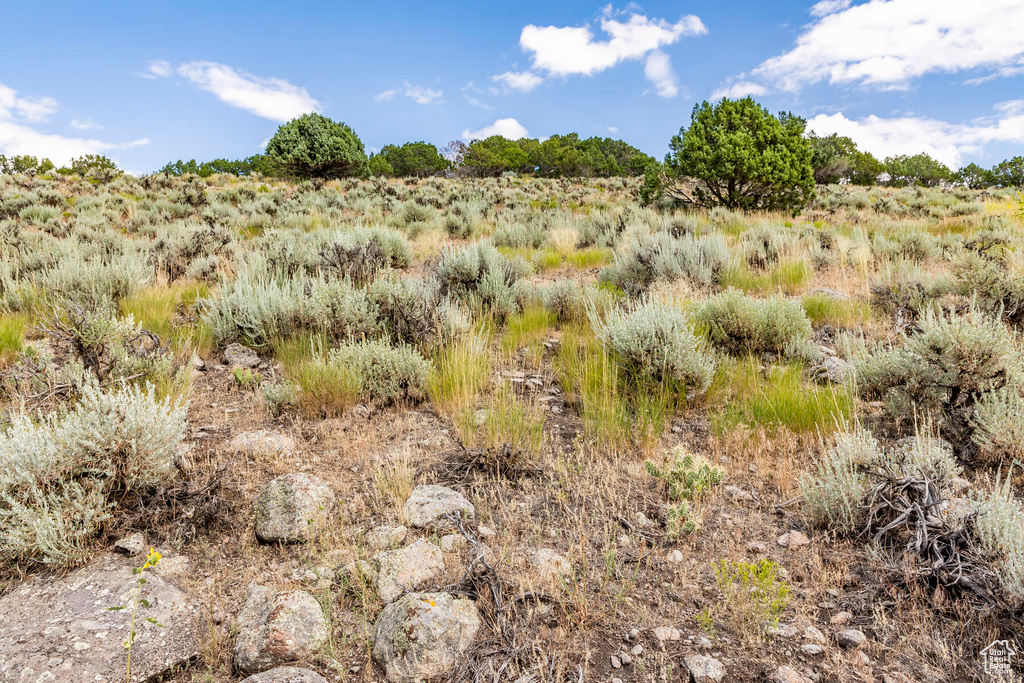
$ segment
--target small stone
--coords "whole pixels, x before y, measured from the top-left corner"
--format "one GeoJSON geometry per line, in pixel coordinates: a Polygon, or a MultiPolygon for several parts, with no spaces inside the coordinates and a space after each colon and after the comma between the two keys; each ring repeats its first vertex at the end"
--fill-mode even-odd
{"type": "Polygon", "coordinates": [[[863,646],[867,639],[864,633],[857,629],[846,629],[837,634],[837,643],[845,650],[858,649],[863,646]]]}
{"type": "Polygon", "coordinates": [[[807,678],[791,667],[787,666],[781,666],[768,677],[766,683],[809,683],[809,679],[807,678]]]}
{"type": "Polygon", "coordinates": [[[854,652],[851,658],[854,663],[861,666],[871,666],[871,661],[868,655],[862,651],[858,650],[854,652]]]}
{"type": "Polygon", "coordinates": [[[734,485],[729,485],[723,488],[725,495],[734,501],[749,501],[753,500],[752,494],[734,485]]]}
{"type": "Polygon", "coordinates": [[[814,626],[808,626],[804,632],[804,639],[812,643],[824,645],[828,642],[822,631],[814,626]]]}
{"type": "Polygon", "coordinates": [[[682,636],[681,632],[677,628],[669,626],[660,626],[653,629],[653,633],[656,639],[661,642],[672,641],[677,641],[681,640],[682,636]]]}
{"type": "Polygon", "coordinates": [[[777,637],[792,638],[797,635],[797,628],[791,624],[778,624],[768,630],[770,634],[777,637]]]}
{"type": "Polygon", "coordinates": [[[138,556],[146,554],[148,548],[145,535],[140,532],[136,532],[115,542],[114,547],[117,551],[121,552],[130,556],[138,556]]]}
{"type": "Polygon", "coordinates": [[[328,640],[328,632],[326,622],[320,605],[312,595],[302,590],[277,592],[261,586],[253,586],[250,590],[244,607],[238,617],[239,632],[235,642],[234,653],[235,665],[242,673],[254,673],[279,665],[307,659],[328,640]]]}
{"type": "Polygon", "coordinates": [[[638,644],[632,647],[630,651],[632,655],[639,657],[644,653],[644,648],[642,644],[638,644]]]}
{"type": "Polygon", "coordinates": [[[483,538],[492,538],[496,536],[495,531],[490,528],[486,526],[480,525],[477,530],[480,537],[483,538]]]}
{"type": "Polygon", "coordinates": [[[759,554],[767,553],[768,549],[764,543],[754,541],[747,544],[746,547],[747,552],[752,553],[761,553],[759,554]]]}
{"type": "Polygon", "coordinates": [[[278,667],[261,673],[252,675],[243,679],[240,683],[327,683],[327,680],[317,673],[308,669],[296,667],[278,667]]]}
{"type": "Polygon", "coordinates": [[[419,485],[414,490],[405,504],[404,509],[407,521],[413,527],[422,528],[449,525],[447,514],[458,514],[464,519],[473,519],[475,515],[475,508],[462,494],[447,487],[436,485],[419,485]]]}
{"type": "Polygon", "coordinates": [[[626,639],[630,641],[634,641],[638,639],[641,634],[638,628],[633,628],[627,633],[626,639]]]}
{"type": "Polygon", "coordinates": [[[684,556],[682,552],[678,549],[674,549],[668,553],[666,557],[666,561],[672,564],[681,564],[684,560],[684,556]]]}
{"type": "Polygon", "coordinates": [[[244,368],[256,368],[261,362],[259,357],[255,351],[237,343],[232,343],[224,350],[224,359],[228,366],[244,368]]]}
{"type": "Polygon", "coordinates": [[[448,534],[441,537],[441,549],[445,552],[453,552],[455,549],[467,545],[467,540],[460,534],[448,534]]]}
{"type": "Polygon", "coordinates": [[[377,580],[378,594],[385,603],[391,603],[407,591],[412,591],[428,588],[433,583],[437,583],[444,573],[444,562],[441,551],[437,546],[423,539],[419,539],[405,549],[383,552],[375,557],[379,566],[377,580]]]}
{"type": "Polygon", "coordinates": [[[400,525],[395,526],[383,525],[370,530],[366,535],[366,540],[371,547],[378,550],[391,549],[403,543],[408,535],[408,529],[400,525]]]}
{"type": "Polygon", "coordinates": [[[709,639],[705,637],[700,637],[695,643],[695,647],[699,649],[707,651],[712,649],[713,645],[709,639]]]}
{"type": "Polygon", "coordinates": [[[810,543],[810,539],[800,531],[792,530],[780,536],[777,540],[778,545],[788,548],[794,549],[811,544],[810,543]]]}
{"type": "Polygon", "coordinates": [[[691,677],[695,683],[701,683],[705,681],[711,681],[718,683],[724,678],[725,672],[725,668],[719,660],[705,655],[695,654],[691,654],[684,657],[684,662],[689,672],[691,677]]]}
{"type": "Polygon", "coordinates": [[[632,657],[629,653],[623,652],[618,655],[622,665],[627,666],[632,664],[632,657]]]}
{"type": "Polygon", "coordinates": [[[228,444],[228,449],[233,452],[249,454],[280,455],[297,452],[296,443],[291,437],[266,430],[260,430],[252,432],[243,432],[234,437],[228,444]]]}
{"type": "Polygon", "coordinates": [[[847,611],[842,611],[837,613],[831,617],[830,622],[833,625],[844,625],[850,622],[853,618],[853,614],[847,611]]]}
{"type": "Polygon", "coordinates": [[[256,502],[255,509],[257,539],[263,543],[295,543],[307,541],[328,518],[336,498],[328,485],[314,476],[303,473],[294,473],[280,476],[273,480],[264,488],[256,502]]]}
{"type": "Polygon", "coordinates": [[[618,669],[622,667],[622,663],[619,657],[614,655],[610,657],[610,663],[613,669],[618,669]]]}
{"type": "Polygon", "coordinates": [[[802,653],[812,656],[817,656],[823,653],[824,650],[822,646],[814,643],[807,643],[801,646],[802,653]]]}
{"type": "Polygon", "coordinates": [[[571,563],[562,555],[551,549],[543,548],[537,551],[531,559],[531,564],[538,578],[545,583],[555,585],[562,585],[563,581],[571,579],[573,572],[571,563]]]}

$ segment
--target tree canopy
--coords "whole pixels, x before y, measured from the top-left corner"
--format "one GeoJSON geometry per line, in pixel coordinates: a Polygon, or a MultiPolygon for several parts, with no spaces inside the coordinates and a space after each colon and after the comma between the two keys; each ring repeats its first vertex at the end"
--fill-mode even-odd
{"type": "Polygon", "coordinates": [[[464,173],[479,176],[495,176],[505,172],[529,173],[542,177],[609,177],[641,174],[653,158],[621,140],[595,137],[581,139],[577,133],[554,135],[544,140],[525,138],[515,141],[498,136],[472,141],[466,150],[460,170],[464,173]]]}
{"type": "Polygon", "coordinates": [[[949,168],[926,153],[922,153],[913,156],[901,155],[887,157],[884,162],[885,171],[889,176],[888,184],[895,187],[916,186],[933,187],[939,185],[942,181],[949,180],[953,175],[949,168]]]}
{"type": "Polygon", "coordinates": [[[371,175],[379,175],[399,177],[424,177],[444,174],[451,166],[450,162],[441,155],[435,145],[423,141],[406,143],[400,146],[392,145],[386,145],[377,153],[370,156],[369,161],[369,170],[371,175]]]}
{"type": "Polygon", "coordinates": [[[194,175],[206,177],[216,174],[224,173],[239,176],[249,176],[257,173],[268,176],[268,163],[265,156],[257,154],[244,159],[234,160],[220,159],[199,163],[194,159],[186,161],[179,160],[167,164],[157,172],[175,176],[194,175]]]}
{"type": "Polygon", "coordinates": [[[812,146],[804,136],[805,120],[787,113],[774,116],[751,98],[734,100],[724,98],[714,105],[706,101],[693,107],[690,127],[683,127],[670,141],[670,152],[666,158],[666,169],[672,183],[665,189],[669,195],[684,202],[703,207],[723,206],[743,210],[800,210],[812,196],[815,184],[811,162],[812,146]]]}
{"type": "Polygon", "coordinates": [[[300,116],[282,125],[267,144],[266,157],[277,173],[298,178],[331,178],[366,175],[367,170],[367,159],[362,142],[351,127],[341,122],[337,122],[319,114],[312,113],[300,116]]]}

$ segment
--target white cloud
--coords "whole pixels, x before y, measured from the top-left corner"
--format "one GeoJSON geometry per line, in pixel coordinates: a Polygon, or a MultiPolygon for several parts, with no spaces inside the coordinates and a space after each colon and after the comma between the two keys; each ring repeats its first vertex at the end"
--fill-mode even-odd
{"type": "Polygon", "coordinates": [[[1024,65],[1024,3],[1019,0],[872,0],[836,11],[841,5],[834,1],[819,2],[812,10],[819,18],[806,27],[792,50],[766,61],[752,71],[752,76],[784,90],[793,91],[817,82],[860,84],[892,88],[906,87],[911,80],[928,73],[984,69],[998,75],[1012,75],[1024,65]]]}
{"type": "Polygon", "coordinates": [[[663,19],[655,20],[633,12],[627,21],[614,20],[609,6],[605,11],[600,23],[602,31],[610,37],[604,41],[595,41],[593,33],[586,27],[539,27],[531,24],[523,28],[520,39],[522,49],[533,54],[533,67],[557,76],[565,76],[574,74],[589,75],[603,71],[623,61],[640,59],[658,48],[675,43],[683,37],[705,34],[708,30],[697,16],[686,15],[673,25],[663,19]]]}
{"type": "Polygon", "coordinates": [[[491,125],[480,129],[476,131],[464,130],[462,134],[462,139],[468,141],[475,139],[484,139],[495,135],[499,135],[511,140],[515,140],[529,136],[528,130],[514,118],[506,118],[497,120],[491,125]]]}
{"type": "Polygon", "coordinates": [[[811,16],[820,17],[825,16],[848,8],[851,4],[851,0],[821,0],[811,7],[810,12],[811,16]]]}
{"type": "Polygon", "coordinates": [[[378,102],[390,101],[399,95],[403,95],[422,105],[438,103],[443,95],[442,91],[420,86],[414,86],[407,82],[399,88],[394,88],[386,90],[374,96],[374,100],[378,102]]]}
{"type": "MultiPolygon", "coordinates": [[[[193,61],[178,66],[175,72],[200,88],[213,94],[222,101],[267,119],[283,122],[300,115],[321,110],[321,104],[308,93],[306,89],[292,84],[283,79],[258,77],[219,63],[204,61],[193,61]]],[[[156,75],[171,75],[161,66],[156,71],[152,62],[149,70],[156,75]]]]}
{"type": "Polygon", "coordinates": [[[619,132],[618,128],[614,126],[607,126],[606,129],[609,132],[614,134],[619,132]]]}
{"type": "Polygon", "coordinates": [[[524,92],[530,92],[543,82],[543,78],[529,71],[519,72],[509,71],[502,74],[492,76],[492,80],[501,83],[507,88],[524,92]]]}
{"type": "Polygon", "coordinates": [[[104,128],[105,127],[94,122],[91,119],[87,118],[83,120],[74,119],[69,123],[69,127],[76,130],[95,130],[104,128]]]}
{"type": "Polygon", "coordinates": [[[0,153],[7,155],[30,155],[42,158],[49,158],[57,165],[67,164],[72,158],[86,154],[95,154],[149,144],[149,140],[145,138],[125,143],[110,143],[95,139],[72,138],[38,131],[30,125],[43,120],[57,109],[57,101],[51,97],[27,99],[18,97],[16,91],[0,83],[0,153]]]}
{"type": "Polygon", "coordinates": [[[763,85],[748,81],[738,81],[729,85],[720,87],[713,92],[711,96],[711,100],[718,100],[724,97],[732,99],[737,99],[749,96],[760,96],[766,93],[767,89],[763,85]]]}
{"type": "Polygon", "coordinates": [[[162,60],[150,60],[145,72],[136,73],[137,76],[148,79],[152,79],[170,77],[173,73],[173,68],[169,62],[162,60]]]}
{"type": "Polygon", "coordinates": [[[1024,100],[1015,100],[995,106],[997,116],[979,119],[966,124],[955,124],[939,120],[913,116],[886,118],[871,116],[860,119],[849,119],[842,113],[816,116],[808,121],[807,128],[821,135],[836,133],[852,138],[860,149],[870,152],[880,159],[893,155],[926,153],[954,168],[959,167],[966,155],[978,153],[987,143],[1024,143],[1024,100]]]}
{"type": "Polygon", "coordinates": [[[674,72],[668,55],[658,49],[648,55],[645,64],[645,77],[655,85],[657,93],[660,97],[669,98],[675,97],[679,92],[674,72]]]}

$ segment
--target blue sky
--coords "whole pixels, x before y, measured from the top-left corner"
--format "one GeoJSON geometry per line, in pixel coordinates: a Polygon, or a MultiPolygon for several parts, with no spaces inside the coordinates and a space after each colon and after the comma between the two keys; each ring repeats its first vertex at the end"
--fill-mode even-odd
{"type": "Polygon", "coordinates": [[[282,121],[312,109],[353,126],[369,149],[419,139],[437,143],[493,133],[539,137],[568,132],[621,138],[660,158],[671,136],[687,123],[695,101],[752,94],[771,110],[799,113],[820,133],[841,132],[879,156],[927,151],[954,167],[974,161],[987,165],[1024,152],[1024,4],[1019,0],[824,0],[820,2],[717,2],[702,0],[605,5],[591,2],[304,2],[40,2],[5,5],[4,39],[0,44],[0,153],[49,156],[59,163],[85,152],[105,153],[133,172],[150,172],[175,159],[237,158],[257,153],[282,121]]]}

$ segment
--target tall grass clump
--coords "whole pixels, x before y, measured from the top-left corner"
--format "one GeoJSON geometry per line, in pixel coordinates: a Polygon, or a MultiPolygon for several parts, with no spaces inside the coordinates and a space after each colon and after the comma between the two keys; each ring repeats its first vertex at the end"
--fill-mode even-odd
{"type": "Polygon", "coordinates": [[[31,318],[28,313],[20,312],[16,313],[0,311],[0,370],[14,362],[23,347],[26,330],[30,323],[31,318]]]}

